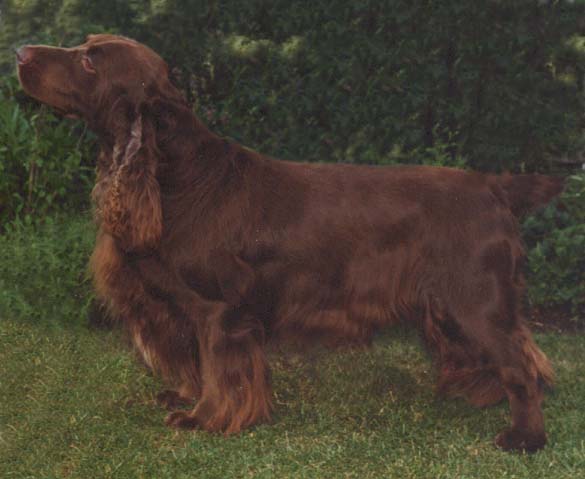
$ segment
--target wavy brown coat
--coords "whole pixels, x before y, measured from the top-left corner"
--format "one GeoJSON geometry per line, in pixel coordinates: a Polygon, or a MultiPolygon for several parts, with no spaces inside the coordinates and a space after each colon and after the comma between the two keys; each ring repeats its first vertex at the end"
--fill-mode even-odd
{"type": "Polygon", "coordinates": [[[541,405],[544,385],[552,382],[552,366],[530,337],[522,307],[524,255],[516,218],[562,191],[562,180],[537,175],[493,176],[446,168],[424,167],[373,167],[293,163],[271,159],[212,134],[196,117],[169,80],[167,66],[151,49],[129,39],[107,35],[94,35],[75,49],[28,45],[18,50],[19,78],[26,92],[66,114],[83,118],[101,137],[97,182],[93,193],[99,230],[91,265],[98,294],[128,330],[145,363],[175,387],[159,396],[161,403],[173,408],[184,401],[197,403],[191,411],[173,411],[166,420],[170,426],[233,433],[271,418],[272,402],[265,343],[274,339],[320,339],[329,344],[367,344],[376,330],[402,319],[418,324],[435,354],[440,392],[465,398],[479,407],[509,399],[513,424],[495,439],[501,448],[534,451],[546,443],[541,405]]]}

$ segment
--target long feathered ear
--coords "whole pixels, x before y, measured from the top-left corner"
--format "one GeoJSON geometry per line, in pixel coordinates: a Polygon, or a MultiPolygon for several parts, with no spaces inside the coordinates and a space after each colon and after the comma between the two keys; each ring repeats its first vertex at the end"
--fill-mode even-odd
{"type": "Polygon", "coordinates": [[[126,109],[122,116],[125,120],[116,128],[115,141],[109,175],[108,188],[100,205],[102,225],[110,233],[117,238],[122,248],[127,251],[143,251],[155,249],[159,243],[162,232],[162,215],[159,184],[156,178],[158,155],[154,129],[146,113],[140,109],[126,109]]]}

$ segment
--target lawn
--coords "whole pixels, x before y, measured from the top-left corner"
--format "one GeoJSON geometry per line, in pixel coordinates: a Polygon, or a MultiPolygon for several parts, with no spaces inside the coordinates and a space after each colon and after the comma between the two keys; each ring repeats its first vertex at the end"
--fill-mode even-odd
{"type": "Polygon", "coordinates": [[[536,340],[554,363],[558,377],[557,388],[547,395],[545,407],[549,444],[543,452],[530,456],[499,452],[492,444],[494,435],[508,424],[509,416],[506,404],[485,410],[473,409],[460,400],[442,400],[433,395],[434,372],[415,332],[399,327],[377,338],[372,348],[366,351],[318,352],[305,356],[272,354],[273,382],[276,399],[274,422],[228,438],[201,432],[177,432],[163,426],[164,413],[153,400],[163,385],[139,364],[119,331],[100,331],[87,328],[86,312],[88,284],[83,275],[83,263],[91,243],[91,230],[83,220],[48,226],[40,236],[24,232],[0,239],[0,478],[174,478],[290,477],[429,478],[585,478],[585,363],[585,335],[539,334],[536,340]]]}

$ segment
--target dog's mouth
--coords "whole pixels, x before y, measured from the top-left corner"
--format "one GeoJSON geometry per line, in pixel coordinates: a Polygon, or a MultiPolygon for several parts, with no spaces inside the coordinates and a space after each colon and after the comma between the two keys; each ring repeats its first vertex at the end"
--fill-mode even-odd
{"type": "Polygon", "coordinates": [[[57,112],[60,114],[69,119],[73,119],[77,120],[82,118],[81,114],[79,112],[73,111],[68,111],[64,112],[57,112]]]}
{"type": "Polygon", "coordinates": [[[35,93],[41,90],[43,82],[43,76],[39,65],[35,59],[33,50],[27,47],[22,47],[14,51],[17,66],[18,78],[23,88],[28,94],[36,99],[40,102],[49,106],[59,115],[64,117],[77,119],[81,117],[81,113],[74,108],[70,106],[72,95],[68,92],[59,88],[52,88],[53,91],[50,96],[51,100],[35,93]]]}
{"type": "Polygon", "coordinates": [[[77,119],[81,117],[81,112],[72,106],[70,100],[72,95],[67,92],[57,89],[55,89],[51,95],[51,100],[48,99],[35,94],[36,89],[35,86],[40,80],[35,73],[27,72],[26,76],[19,71],[19,78],[22,86],[27,93],[41,103],[48,106],[57,114],[64,117],[77,119]]]}
{"type": "Polygon", "coordinates": [[[44,103],[52,108],[55,113],[60,116],[71,119],[78,119],[82,118],[81,112],[76,109],[72,107],[66,106],[59,106],[47,103],[44,103]]]}
{"type": "Polygon", "coordinates": [[[78,119],[81,117],[80,113],[74,110],[70,109],[66,109],[50,105],[52,109],[53,109],[55,113],[66,118],[74,119],[78,119]]]}
{"type": "Polygon", "coordinates": [[[55,94],[63,100],[63,105],[67,106],[53,105],[49,105],[59,114],[67,118],[77,119],[81,117],[81,112],[77,109],[71,105],[71,99],[73,95],[66,91],[59,89],[55,89],[55,94]]]}

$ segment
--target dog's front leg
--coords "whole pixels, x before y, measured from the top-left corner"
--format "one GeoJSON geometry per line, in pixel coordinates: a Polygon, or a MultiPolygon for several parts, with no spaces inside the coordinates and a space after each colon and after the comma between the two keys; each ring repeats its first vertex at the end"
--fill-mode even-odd
{"type": "Polygon", "coordinates": [[[215,303],[198,329],[202,391],[201,398],[191,412],[177,411],[167,415],[166,422],[169,426],[186,429],[201,428],[208,431],[221,432],[228,434],[236,433],[247,427],[269,420],[272,407],[269,372],[263,346],[264,341],[263,326],[248,313],[223,303],[215,303]]]}

